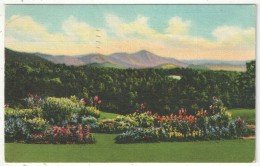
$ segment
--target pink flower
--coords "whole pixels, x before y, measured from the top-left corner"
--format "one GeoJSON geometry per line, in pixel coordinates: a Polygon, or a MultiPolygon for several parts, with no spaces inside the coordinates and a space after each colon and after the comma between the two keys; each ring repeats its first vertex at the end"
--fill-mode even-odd
{"type": "Polygon", "coordinates": [[[150,117],[152,114],[153,113],[149,110],[148,109],[147,113],[150,117]]]}
{"type": "Polygon", "coordinates": [[[99,99],[98,104],[101,104],[101,100],[100,101],[99,99]]]}
{"type": "Polygon", "coordinates": [[[98,95],[97,97],[96,95],[94,98],[94,101],[98,101],[99,99],[98,95]]]}
{"type": "Polygon", "coordinates": [[[141,107],[141,109],[145,109],[145,106],[142,102],[141,107]]]}
{"type": "Polygon", "coordinates": [[[179,116],[182,116],[182,112],[183,114],[182,110],[179,110],[179,116]]]}
{"type": "Polygon", "coordinates": [[[81,104],[82,102],[85,106],[86,102],[84,98],[83,97],[80,101],[81,101],[81,104]]]}

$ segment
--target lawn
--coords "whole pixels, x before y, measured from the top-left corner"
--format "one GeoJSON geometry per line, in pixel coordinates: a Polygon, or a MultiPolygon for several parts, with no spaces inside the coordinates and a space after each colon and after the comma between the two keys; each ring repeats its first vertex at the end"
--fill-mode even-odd
{"type": "Polygon", "coordinates": [[[155,143],[133,144],[115,144],[114,141],[115,134],[94,134],[97,140],[97,143],[92,145],[71,145],[31,144],[9,143],[5,143],[5,157],[7,162],[251,162],[254,160],[255,150],[255,140],[241,140],[209,141],[185,142],[173,142],[171,143],[167,142],[155,143]]]}
{"type": "Polygon", "coordinates": [[[245,120],[247,122],[245,123],[251,124],[255,124],[256,112],[256,110],[254,109],[248,109],[240,108],[242,109],[236,108],[238,109],[233,109],[227,110],[232,113],[232,117],[235,118],[239,116],[245,120]]]}
{"type": "Polygon", "coordinates": [[[113,113],[109,113],[101,111],[100,110],[100,115],[99,120],[106,119],[113,119],[117,117],[118,116],[120,115],[118,114],[113,113]]]}

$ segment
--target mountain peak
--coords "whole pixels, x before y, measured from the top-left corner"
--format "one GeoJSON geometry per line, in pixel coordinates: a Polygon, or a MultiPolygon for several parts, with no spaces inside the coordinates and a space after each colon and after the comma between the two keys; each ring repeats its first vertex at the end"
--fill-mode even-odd
{"type": "Polygon", "coordinates": [[[141,50],[135,53],[136,54],[154,54],[146,50],[141,50]]]}

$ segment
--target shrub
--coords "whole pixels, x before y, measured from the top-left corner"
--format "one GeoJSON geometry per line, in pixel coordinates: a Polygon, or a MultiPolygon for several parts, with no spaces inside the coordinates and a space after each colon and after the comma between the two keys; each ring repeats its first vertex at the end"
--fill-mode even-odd
{"type": "Polygon", "coordinates": [[[66,98],[61,98],[49,97],[47,98],[46,98],[44,103],[43,106],[43,117],[48,120],[51,124],[64,125],[66,125],[66,120],[70,119],[72,114],[76,109],[80,109],[77,104],[72,101],[71,100],[66,98]]]}
{"type": "Polygon", "coordinates": [[[107,119],[103,120],[99,122],[98,123],[98,128],[94,130],[95,132],[108,133],[116,133],[115,125],[113,124],[115,124],[115,120],[113,119],[107,119]]]}
{"type": "Polygon", "coordinates": [[[36,117],[32,119],[24,119],[25,122],[31,134],[32,133],[41,133],[45,131],[48,125],[48,124],[45,119],[39,118],[40,117],[36,117]]]}
{"type": "Polygon", "coordinates": [[[115,138],[116,143],[129,143],[146,142],[159,142],[159,134],[156,134],[157,131],[155,129],[149,128],[143,129],[145,128],[136,128],[138,129],[130,130],[129,130],[119,135],[115,138]]]}
{"type": "Polygon", "coordinates": [[[83,107],[77,112],[79,115],[79,117],[88,116],[92,116],[96,118],[99,118],[100,117],[100,113],[98,109],[96,107],[90,106],[86,106],[88,107],[83,107]]]}
{"type": "Polygon", "coordinates": [[[129,117],[127,116],[118,116],[115,120],[114,126],[116,131],[118,132],[127,131],[125,130],[130,130],[137,127],[138,126],[138,122],[137,122],[129,117]]]}
{"type": "Polygon", "coordinates": [[[155,115],[154,117],[150,111],[146,111],[148,112],[140,113],[136,112],[132,114],[129,115],[130,118],[136,122],[137,122],[139,127],[149,127],[154,126],[155,115]]]}
{"type": "Polygon", "coordinates": [[[97,119],[95,117],[89,116],[87,117],[82,117],[82,124],[85,125],[95,123],[97,123],[97,119]]]}
{"type": "Polygon", "coordinates": [[[86,116],[82,117],[82,124],[83,126],[90,125],[91,129],[94,129],[98,128],[97,119],[94,117],[91,116],[85,117],[86,116]]]}
{"type": "Polygon", "coordinates": [[[24,99],[24,104],[26,108],[29,108],[42,107],[42,106],[44,102],[44,101],[40,96],[36,95],[29,94],[27,98],[24,99]]]}
{"type": "Polygon", "coordinates": [[[246,124],[244,120],[239,117],[235,120],[235,126],[236,132],[239,137],[242,136],[244,136],[248,134],[248,129],[246,124]]]}
{"type": "Polygon", "coordinates": [[[13,117],[7,117],[9,118],[5,118],[5,141],[8,142],[20,141],[24,140],[29,136],[30,132],[26,124],[21,118],[13,117]]]}
{"type": "Polygon", "coordinates": [[[93,116],[97,118],[100,116],[99,111],[99,110],[94,107],[89,106],[85,107],[83,102],[77,101],[74,96],[69,99],[67,98],[61,98],[50,97],[46,98],[44,103],[43,106],[43,117],[47,119],[52,124],[61,126],[65,126],[70,122],[73,124],[77,123],[81,123],[81,117],[91,115],[89,116],[93,116]]]}
{"type": "Polygon", "coordinates": [[[21,110],[13,109],[5,109],[5,116],[6,118],[11,117],[27,118],[42,117],[42,109],[37,107],[32,108],[34,109],[19,109],[21,110]]]}
{"type": "Polygon", "coordinates": [[[118,133],[133,129],[137,127],[138,127],[138,122],[135,121],[135,120],[128,116],[118,116],[117,118],[113,119],[107,119],[103,120],[98,123],[98,127],[95,130],[95,132],[110,133],[118,133]]]}

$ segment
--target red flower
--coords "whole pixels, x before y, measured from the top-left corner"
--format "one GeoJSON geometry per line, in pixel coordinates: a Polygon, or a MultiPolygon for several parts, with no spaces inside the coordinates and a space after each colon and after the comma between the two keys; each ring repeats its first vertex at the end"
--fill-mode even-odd
{"type": "Polygon", "coordinates": [[[157,119],[160,123],[163,119],[161,116],[158,116],[157,119]]]}
{"type": "Polygon", "coordinates": [[[182,110],[179,110],[179,116],[182,116],[182,110]]]}
{"type": "Polygon", "coordinates": [[[83,97],[80,101],[81,101],[81,104],[82,102],[85,106],[86,102],[84,98],[83,97]]]}
{"type": "Polygon", "coordinates": [[[55,133],[58,129],[58,127],[57,126],[53,126],[52,129],[55,133]]]}
{"type": "Polygon", "coordinates": [[[96,95],[94,98],[94,101],[98,101],[99,99],[98,95],[97,97],[96,95]]]}

